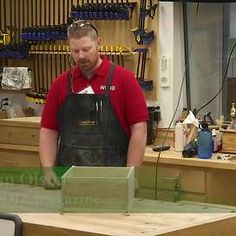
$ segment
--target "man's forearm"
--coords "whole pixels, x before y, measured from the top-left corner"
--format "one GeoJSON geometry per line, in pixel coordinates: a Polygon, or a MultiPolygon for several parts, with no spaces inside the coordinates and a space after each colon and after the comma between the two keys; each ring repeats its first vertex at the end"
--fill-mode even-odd
{"type": "Polygon", "coordinates": [[[40,131],[39,152],[40,150],[40,160],[42,167],[52,167],[55,165],[57,152],[58,138],[58,132],[54,130],[43,128],[41,128],[40,131]]]}
{"type": "Polygon", "coordinates": [[[143,158],[145,150],[146,145],[147,133],[147,127],[146,122],[142,122],[144,123],[140,123],[134,124],[131,128],[131,136],[129,144],[127,160],[127,166],[134,166],[136,167],[141,165],[143,158]]]}

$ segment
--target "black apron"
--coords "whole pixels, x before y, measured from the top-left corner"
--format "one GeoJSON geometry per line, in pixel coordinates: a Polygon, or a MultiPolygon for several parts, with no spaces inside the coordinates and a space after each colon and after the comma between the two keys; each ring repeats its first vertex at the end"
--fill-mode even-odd
{"type": "Polygon", "coordinates": [[[112,82],[113,72],[115,68],[115,64],[111,64],[108,72],[105,93],[103,94],[76,94],[72,92],[72,79],[73,81],[72,70],[69,74],[68,79],[68,91],[67,96],[64,102],[61,106],[58,113],[59,123],[59,129],[60,143],[58,157],[58,165],[67,166],[126,166],[127,161],[128,139],[118,120],[110,103],[109,96],[110,87],[112,82]]]}

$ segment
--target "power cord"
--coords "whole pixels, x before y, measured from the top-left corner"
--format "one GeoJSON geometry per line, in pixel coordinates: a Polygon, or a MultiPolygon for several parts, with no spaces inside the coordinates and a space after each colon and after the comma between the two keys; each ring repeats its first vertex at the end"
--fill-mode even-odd
{"type": "MultiPolygon", "coordinates": [[[[155,190],[154,197],[156,201],[157,199],[157,185],[158,173],[158,169],[159,165],[158,165],[160,158],[161,153],[164,148],[165,143],[170,130],[172,124],[175,118],[179,105],[182,94],[183,86],[186,76],[187,69],[189,68],[189,62],[191,60],[188,60],[188,61],[185,65],[185,69],[184,74],[182,78],[180,89],[179,91],[177,104],[175,110],[168,127],[164,137],[163,141],[161,145],[160,152],[159,150],[155,166],[155,180],[154,187],[155,185],[155,190]]],[[[197,18],[199,10],[199,3],[198,1],[196,8],[194,23],[194,28],[191,41],[189,53],[189,58],[190,58],[192,50],[193,42],[195,31],[197,18]]]]}
{"type": "Polygon", "coordinates": [[[216,94],[217,95],[215,95],[207,102],[203,105],[196,111],[194,115],[196,116],[200,110],[201,110],[208,105],[219,95],[222,90],[224,86],[225,80],[226,80],[229,67],[231,61],[232,55],[236,46],[236,42],[235,42],[230,52],[227,62],[227,64],[223,78],[223,80],[220,88],[216,94]]]}

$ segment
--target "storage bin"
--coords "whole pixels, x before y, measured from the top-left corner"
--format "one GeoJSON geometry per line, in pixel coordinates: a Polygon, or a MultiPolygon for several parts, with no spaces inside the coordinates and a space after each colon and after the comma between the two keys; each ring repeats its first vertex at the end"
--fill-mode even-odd
{"type": "Polygon", "coordinates": [[[134,199],[134,167],[88,167],[72,166],[62,177],[62,206],[61,208],[62,212],[129,212],[132,206],[134,199]]]}

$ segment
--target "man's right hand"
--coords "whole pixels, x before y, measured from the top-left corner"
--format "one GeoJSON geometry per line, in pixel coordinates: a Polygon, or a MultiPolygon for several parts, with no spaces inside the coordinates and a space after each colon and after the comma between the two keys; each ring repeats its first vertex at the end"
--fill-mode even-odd
{"type": "Polygon", "coordinates": [[[61,188],[61,184],[59,178],[55,173],[52,168],[44,168],[43,173],[44,171],[44,188],[47,189],[59,189],[61,188]]]}

